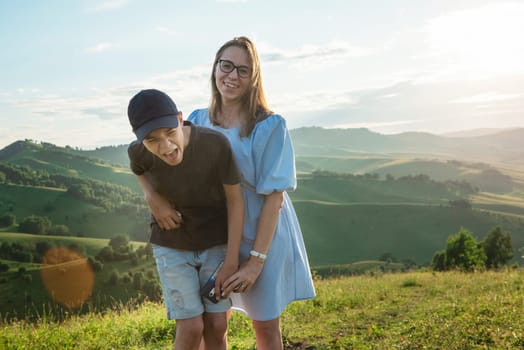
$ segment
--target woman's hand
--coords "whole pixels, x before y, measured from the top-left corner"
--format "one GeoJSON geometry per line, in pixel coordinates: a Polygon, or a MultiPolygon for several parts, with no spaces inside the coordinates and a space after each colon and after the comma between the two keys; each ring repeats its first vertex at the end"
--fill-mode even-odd
{"type": "Polygon", "coordinates": [[[258,278],[263,268],[264,262],[257,258],[251,256],[248,260],[241,264],[239,270],[226,280],[223,285],[223,295],[226,296],[233,292],[241,293],[249,291],[258,278]]]}

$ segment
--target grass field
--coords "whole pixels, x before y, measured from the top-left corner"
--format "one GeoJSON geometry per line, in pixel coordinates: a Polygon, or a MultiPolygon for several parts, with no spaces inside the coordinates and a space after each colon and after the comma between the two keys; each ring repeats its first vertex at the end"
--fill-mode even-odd
{"type": "MultiPolygon", "coordinates": [[[[317,296],[314,300],[293,303],[282,315],[282,328],[286,349],[332,350],[337,349],[445,349],[449,350],[476,349],[524,349],[524,269],[466,274],[458,272],[435,273],[427,272],[414,272],[394,274],[380,274],[320,280],[316,280],[317,296]]],[[[44,315],[35,323],[21,321],[0,323],[0,347],[7,350],[22,349],[136,349],[171,349],[175,326],[174,322],[166,320],[163,304],[147,303],[139,305],[130,303],[125,305],[119,303],[110,311],[79,316],[73,313],[66,321],[58,322],[51,316],[44,315]]],[[[254,335],[248,319],[240,313],[232,313],[228,336],[230,349],[255,349],[254,335]]]]}

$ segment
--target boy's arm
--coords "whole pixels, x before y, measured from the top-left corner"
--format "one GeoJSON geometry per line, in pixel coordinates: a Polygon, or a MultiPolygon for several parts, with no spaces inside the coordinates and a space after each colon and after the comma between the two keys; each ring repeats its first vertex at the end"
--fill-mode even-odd
{"type": "MultiPolygon", "coordinates": [[[[238,270],[240,245],[242,235],[244,215],[244,205],[243,196],[240,184],[231,185],[223,185],[226,199],[228,221],[228,238],[226,255],[224,263],[217,276],[215,287],[217,291],[221,290],[223,282],[234,273],[238,270]]],[[[216,293],[217,297],[220,298],[220,293],[216,293]]]]}
{"type": "Polygon", "coordinates": [[[144,197],[148,205],[160,228],[164,230],[174,229],[179,228],[183,221],[180,215],[163,196],[156,192],[144,175],[137,175],[137,179],[144,194],[144,197]]]}

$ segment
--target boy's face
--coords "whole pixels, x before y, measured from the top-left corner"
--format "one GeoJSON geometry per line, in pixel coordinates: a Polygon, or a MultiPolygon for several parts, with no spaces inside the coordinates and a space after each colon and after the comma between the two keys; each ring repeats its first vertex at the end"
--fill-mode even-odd
{"type": "Polygon", "coordinates": [[[186,144],[183,129],[183,122],[180,113],[179,115],[179,127],[175,128],[163,128],[155,129],[145,137],[142,143],[146,148],[148,150],[169,165],[174,166],[178,165],[182,162],[184,149],[186,144]]]}

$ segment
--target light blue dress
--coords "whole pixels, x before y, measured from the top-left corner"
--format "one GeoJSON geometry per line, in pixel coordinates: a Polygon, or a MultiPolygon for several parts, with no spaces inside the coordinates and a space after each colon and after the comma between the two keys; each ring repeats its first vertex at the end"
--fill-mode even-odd
{"type": "Polygon", "coordinates": [[[250,291],[246,293],[232,294],[233,309],[244,312],[253,320],[265,321],[277,318],[289,303],[296,300],[310,299],[316,296],[303,238],[296,214],[290,199],[286,192],[296,188],[296,176],[293,147],[284,117],[274,114],[257,124],[249,137],[239,137],[240,128],[225,129],[211,124],[207,109],[198,109],[189,115],[188,120],[195,124],[215,129],[227,136],[231,144],[242,178],[242,184],[245,206],[245,214],[243,234],[240,250],[240,261],[247,260],[255,238],[257,225],[264,201],[264,196],[275,191],[284,191],[284,200],[273,240],[268,252],[268,256],[261,274],[250,291]]]}

